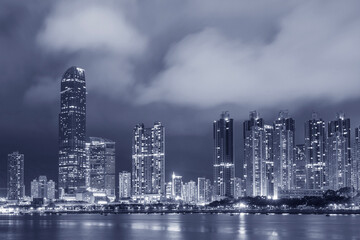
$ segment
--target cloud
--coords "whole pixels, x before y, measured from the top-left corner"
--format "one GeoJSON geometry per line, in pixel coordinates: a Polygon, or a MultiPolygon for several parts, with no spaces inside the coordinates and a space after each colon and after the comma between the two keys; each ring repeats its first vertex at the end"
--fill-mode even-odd
{"type": "MultiPolygon", "coordinates": [[[[147,38],[137,30],[125,14],[125,4],[118,4],[112,1],[88,1],[82,0],[70,1],[68,0],[59,2],[53,6],[49,14],[45,17],[43,25],[36,38],[39,46],[49,56],[54,56],[54,54],[67,59],[67,66],[64,67],[64,71],[69,67],[75,65],[85,69],[89,94],[100,94],[111,99],[126,99],[131,88],[134,82],[134,63],[145,52],[147,45],[147,38]]],[[[55,82],[60,85],[59,80],[63,72],[57,73],[58,79],[49,78],[45,81],[37,81],[35,85],[31,87],[27,90],[25,100],[30,103],[50,101],[50,98],[38,97],[38,92],[42,89],[46,89],[55,82]],[[32,98],[38,98],[33,101],[32,98]]],[[[58,91],[51,93],[57,97],[58,91]]]]}
{"type": "Polygon", "coordinates": [[[355,50],[360,38],[360,18],[355,9],[353,4],[344,4],[336,1],[332,1],[324,4],[319,2],[309,2],[297,7],[284,16],[279,24],[279,31],[272,41],[261,45],[243,41],[215,28],[206,28],[196,33],[187,35],[167,52],[165,59],[165,67],[153,80],[150,84],[138,86],[139,103],[144,104],[151,102],[165,102],[178,105],[202,107],[211,107],[223,104],[233,103],[251,108],[261,106],[276,106],[285,102],[289,106],[295,106],[304,102],[316,99],[324,99],[335,102],[357,97],[360,86],[360,69],[357,65],[360,61],[360,52],[355,50]]]}
{"type": "Polygon", "coordinates": [[[59,96],[60,87],[59,82],[51,79],[45,78],[41,78],[39,79],[38,79],[37,83],[33,85],[29,88],[25,94],[24,99],[25,103],[28,104],[33,105],[37,105],[39,104],[40,106],[44,103],[54,102],[58,100],[59,96]]]}
{"type": "Polygon", "coordinates": [[[38,37],[39,43],[51,50],[60,51],[98,50],[105,51],[116,52],[124,55],[141,53],[146,45],[146,40],[131,24],[125,17],[120,8],[116,6],[108,4],[105,2],[97,3],[93,1],[81,1],[61,1],[55,8],[52,14],[46,19],[44,27],[38,37]]]}

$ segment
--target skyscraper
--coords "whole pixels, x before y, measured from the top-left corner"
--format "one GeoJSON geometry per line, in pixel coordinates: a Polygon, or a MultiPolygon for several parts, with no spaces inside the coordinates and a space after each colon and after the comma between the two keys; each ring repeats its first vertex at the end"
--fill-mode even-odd
{"type": "Polygon", "coordinates": [[[8,156],[7,187],[7,196],[8,200],[19,200],[23,198],[25,194],[24,177],[24,154],[20,154],[19,152],[14,152],[10,154],[8,154],[8,156]]]}
{"type": "Polygon", "coordinates": [[[39,178],[38,179],[34,179],[31,183],[31,197],[34,198],[41,198],[54,199],[55,197],[55,183],[51,180],[47,181],[47,177],[45,176],[39,176],[39,178]]]}
{"type": "Polygon", "coordinates": [[[271,125],[266,125],[265,123],[264,127],[265,133],[265,147],[266,171],[266,175],[267,187],[266,185],[267,192],[267,196],[269,197],[273,197],[274,195],[274,171],[273,150],[273,135],[274,127],[271,125]]]}
{"type": "Polygon", "coordinates": [[[213,165],[214,177],[214,198],[233,197],[234,195],[234,180],[235,174],[234,153],[233,130],[233,119],[230,119],[230,114],[227,112],[223,112],[221,115],[219,120],[213,122],[213,128],[214,150],[214,161],[213,165]]]}
{"type": "Polygon", "coordinates": [[[252,111],[254,112],[250,112],[250,119],[243,123],[244,150],[245,174],[244,176],[246,185],[246,196],[267,196],[268,192],[267,187],[266,156],[266,133],[264,129],[264,125],[263,120],[256,111],[252,111]]]}
{"type": "Polygon", "coordinates": [[[74,195],[76,190],[81,187],[85,187],[86,183],[86,172],[87,166],[85,149],[86,133],[86,96],[85,73],[83,69],[76,67],[70,67],[64,74],[61,81],[61,102],[59,118],[59,190],[60,198],[64,198],[67,195],[74,195]]]}
{"type": "Polygon", "coordinates": [[[300,145],[296,145],[295,152],[295,189],[303,190],[306,189],[306,161],[306,149],[304,144],[298,144],[300,145]]]}
{"type": "Polygon", "coordinates": [[[178,200],[182,200],[183,198],[183,187],[182,176],[178,176],[173,173],[172,176],[172,198],[178,200]]]}
{"type": "Polygon", "coordinates": [[[213,188],[212,181],[209,179],[205,179],[205,202],[211,202],[213,199],[213,188]]]}
{"type": "Polygon", "coordinates": [[[355,128],[355,141],[353,146],[352,161],[352,185],[356,191],[359,191],[360,189],[360,127],[356,127],[358,128],[355,128]]]}
{"type": "Polygon", "coordinates": [[[294,189],[294,171],[293,166],[294,162],[295,132],[295,122],[292,118],[288,117],[288,111],[281,111],[278,118],[274,123],[273,148],[274,174],[274,196],[276,199],[279,195],[279,191],[284,190],[290,190],[294,189]]]}
{"type": "Polygon", "coordinates": [[[55,199],[55,182],[53,180],[49,180],[47,183],[47,198],[50,199],[55,199]]]}
{"type": "Polygon", "coordinates": [[[129,172],[123,171],[119,173],[119,199],[130,198],[131,196],[131,173],[129,172]]]}
{"type": "Polygon", "coordinates": [[[197,198],[198,203],[206,203],[211,202],[212,198],[212,187],[211,180],[203,177],[199,177],[198,179],[197,186],[197,198]]]}
{"type": "Polygon", "coordinates": [[[351,158],[350,125],[350,119],[346,119],[344,113],[337,113],[337,119],[329,122],[328,127],[328,159],[329,167],[328,165],[329,179],[329,189],[337,190],[344,187],[351,187],[351,158]]]}
{"type": "Polygon", "coordinates": [[[114,200],[115,196],[115,142],[111,140],[103,138],[95,137],[89,137],[89,139],[86,143],[86,149],[87,161],[89,166],[88,173],[88,186],[91,190],[96,191],[105,192],[106,196],[114,200]]]}
{"type": "Polygon", "coordinates": [[[165,196],[165,127],[159,122],[155,122],[153,128],[145,128],[143,123],[136,125],[133,131],[132,152],[132,184],[133,194],[135,197],[147,194],[155,194],[165,196]]]}
{"type": "Polygon", "coordinates": [[[198,189],[197,194],[198,192],[197,200],[198,198],[198,203],[203,203],[207,202],[205,201],[206,185],[206,179],[203,177],[200,177],[199,176],[197,185],[198,189]]]}
{"type": "Polygon", "coordinates": [[[312,113],[312,119],[305,122],[305,147],[306,159],[306,189],[325,189],[327,185],[326,172],[326,136],[325,123],[322,119],[318,117],[317,113],[312,113]]]}
{"type": "Polygon", "coordinates": [[[172,181],[165,183],[165,193],[166,199],[171,199],[172,197],[172,181]]]}
{"type": "Polygon", "coordinates": [[[242,184],[243,180],[241,178],[237,177],[235,177],[234,184],[234,198],[244,197],[243,196],[243,191],[242,184]]]}
{"type": "Polygon", "coordinates": [[[198,195],[198,191],[196,182],[191,180],[183,185],[183,198],[184,202],[192,204],[196,204],[198,200],[197,195],[198,195]]]}

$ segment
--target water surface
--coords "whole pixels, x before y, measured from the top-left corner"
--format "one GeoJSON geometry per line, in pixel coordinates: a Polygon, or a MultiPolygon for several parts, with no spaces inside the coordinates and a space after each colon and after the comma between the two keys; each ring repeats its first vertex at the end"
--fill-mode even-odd
{"type": "Polygon", "coordinates": [[[81,215],[41,216],[0,216],[0,239],[16,240],[20,239],[35,240],[64,240],[71,239],[80,240],[84,239],[89,240],[121,239],[172,240],[185,239],[189,240],[210,239],[243,239],[268,240],[327,239],[360,239],[360,216],[356,215],[345,216],[339,215],[327,217],[323,215],[237,215],[233,216],[227,215],[194,214],[184,215],[107,215],[81,215]]]}

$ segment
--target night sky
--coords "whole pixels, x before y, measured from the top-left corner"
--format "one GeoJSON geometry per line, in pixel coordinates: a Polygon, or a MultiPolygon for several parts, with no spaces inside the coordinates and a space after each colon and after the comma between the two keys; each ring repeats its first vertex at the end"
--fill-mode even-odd
{"type": "Polygon", "coordinates": [[[337,112],[342,111],[351,118],[352,130],[360,124],[359,104],[360,100],[360,1],[288,1],[284,0],[242,1],[235,0],[221,1],[210,0],[92,1],[87,0],[43,1],[0,0],[0,188],[6,187],[6,169],[7,153],[17,150],[25,154],[25,183],[28,194],[31,180],[40,175],[46,175],[57,182],[58,120],[61,76],[69,66],[77,66],[85,69],[87,88],[87,135],[108,138],[116,141],[116,171],[131,170],[131,136],[134,125],[141,122],[150,127],[154,121],[160,121],[166,126],[166,177],[168,182],[172,171],[183,176],[185,181],[194,180],[199,176],[212,177],[212,123],[223,110],[228,110],[235,120],[236,172],[240,176],[242,156],[242,122],[248,118],[249,111],[258,110],[267,123],[272,123],[280,110],[287,109],[296,121],[296,144],[303,143],[304,122],[310,118],[312,111],[317,111],[322,118],[327,121],[334,119],[337,112]]]}

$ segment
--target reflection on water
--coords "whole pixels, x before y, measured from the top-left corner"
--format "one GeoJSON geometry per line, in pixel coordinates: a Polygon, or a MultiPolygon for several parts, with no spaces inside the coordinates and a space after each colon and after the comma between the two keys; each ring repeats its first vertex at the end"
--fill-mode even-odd
{"type": "Polygon", "coordinates": [[[258,240],[307,239],[360,239],[359,234],[360,216],[336,216],[326,217],[322,215],[246,215],[242,214],[233,216],[227,215],[209,215],[203,214],[181,215],[142,215],[73,215],[51,216],[0,216],[0,239],[8,239],[12,240],[23,239],[33,240],[44,239],[59,240],[74,239],[78,240],[85,239],[154,239],[158,240],[177,239],[223,239],[239,239],[243,240],[252,239],[258,240]]]}

